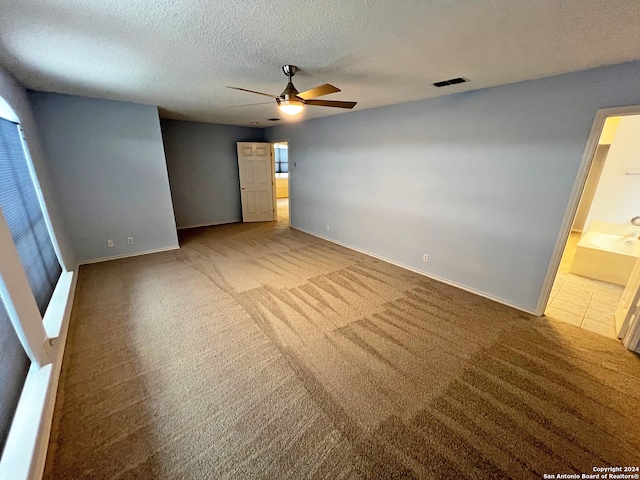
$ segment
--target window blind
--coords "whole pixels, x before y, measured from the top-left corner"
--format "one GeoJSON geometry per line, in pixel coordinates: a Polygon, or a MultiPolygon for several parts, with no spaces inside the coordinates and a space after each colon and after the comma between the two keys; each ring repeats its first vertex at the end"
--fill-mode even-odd
{"type": "Polygon", "coordinates": [[[19,340],[11,323],[2,299],[0,299],[0,412],[0,456],[4,448],[11,424],[25,381],[30,364],[29,360],[19,340]]]}
{"type": "Polygon", "coordinates": [[[61,268],[53,247],[26,159],[17,124],[0,118],[0,205],[28,279],[32,291],[41,314],[45,312],[61,273],[61,268]]]}

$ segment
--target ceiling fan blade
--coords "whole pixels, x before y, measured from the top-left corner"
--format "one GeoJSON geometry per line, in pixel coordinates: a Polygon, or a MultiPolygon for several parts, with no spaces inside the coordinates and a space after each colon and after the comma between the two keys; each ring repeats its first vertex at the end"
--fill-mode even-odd
{"type": "Polygon", "coordinates": [[[236,108],[253,106],[266,105],[273,105],[275,104],[271,101],[272,102],[265,102],[249,104],[234,105],[226,107],[227,108],[236,108]]]}
{"type": "Polygon", "coordinates": [[[339,101],[321,100],[306,100],[305,105],[323,106],[330,107],[342,108],[351,109],[358,103],[356,102],[339,101]]]}
{"type": "Polygon", "coordinates": [[[278,96],[269,94],[251,90],[246,89],[237,87],[233,87],[227,86],[227,88],[234,89],[247,92],[261,95],[273,98],[278,98],[276,97],[278,96]]]}
{"type": "Polygon", "coordinates": [[[297,94],[298,97],[304,99],[302,100],[307,100],[333,93],[340,92],[341,90],[334,86],[329,84],[324,84],[302,92],[297,94]]]}

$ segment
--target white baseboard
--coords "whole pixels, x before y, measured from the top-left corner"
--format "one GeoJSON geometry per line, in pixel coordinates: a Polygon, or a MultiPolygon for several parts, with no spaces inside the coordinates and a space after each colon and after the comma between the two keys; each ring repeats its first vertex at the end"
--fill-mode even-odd
{"type": "Polygon", "coordinates": [[[197,224],[185,226],[181,226],[177,227],[177,230],[185,230],[195,228],[199,228],[213,226],[225,225],[229,224],[238,223],[242,223],[242,219],[237,219],[239,220],[233,220],[216,223],[209,223],[197,224]]]}
{"type": "Polygon", "coordinates": [[[289,227],[299,231],[358,252],[364,254],[418,274],[437,281],[460,289],[488,299],[512,308],[534,315],[535,313],[502,299],[485,293],[463,285],[458,284],[442,278],[416,269],[381,256],[358,248],[353,246],[319,234],[293,226],[289,227]]]}
{"type": "Polygon", "coordinates": [[[0,464],[0,480],[28,480],[41,479],[44,471],[62,362],[77,281],[77,270],[73,272],[63,272],[52,297],[43,321],[48,338],[53,339],[51,347],[51,363],[40,368],[32,364],[29,370],[14,418],[0,464]]]}
{"type": "Polygon", "coordinates": [[[163,252],[168,251],[176,250],[180,248],[178,244],[177,246],[165,247],[163,248],[144,251],[110,257],[106,257],[95,259],[84,260],[78,263],[80,265],[84,265],[103,262],[108,261],[150,254],[163,252]]]}

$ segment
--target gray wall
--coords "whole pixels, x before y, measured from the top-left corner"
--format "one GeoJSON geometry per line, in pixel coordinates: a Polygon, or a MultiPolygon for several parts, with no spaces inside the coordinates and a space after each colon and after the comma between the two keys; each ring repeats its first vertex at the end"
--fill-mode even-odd
{"type": "Polygon", "coordinates": [[[640,63],[630,63],[410,103],[352,113],[267,129],[267,140],[289,140],[291,171],[290,176],[291,224],[296,228],[321,235],[533,312],[535,308],[597,108],[640,104],[640,63]],[[423,252],[430,254],[428,263],[422,261],[423,252]]]}
{"type": "Polygon", "coordinates": [[[237,159],[236,142],[243,141],[263,141],[263,130],[254,128],[162,119],[161,125],[175,214],[178,228],[212,225],[242,221],[240,193],[237,159]]]}
{"type": "Polygon", "coordinates": [[[178,244],[157,108],[153,106],[48,93],[28,92],[65,222],[78,261],[83,262],[172,248],[177,248],[178,244]],[[113,239],[116,245],[111,248],[107,246],[107,239],[113,239]],[[126,237],[133,237],[134,245],[127,245],[126,237]]]}
{"type": "Polygon", "coordinates": [[[45,218],[48,223],[49,228],[53,233],[53,243],[63,268],[68,271],[74,270],[76,263],[76,259],[66,230],[65,225],[47,167],[38,131],[28,99],[26,89],[8,72],[0,65],[0,97],[19,118],[11,120],[18,120],[23,130],[28,150],[37,179],[36,189],[40,192],[41,198],[45,205],[45,218]]]}

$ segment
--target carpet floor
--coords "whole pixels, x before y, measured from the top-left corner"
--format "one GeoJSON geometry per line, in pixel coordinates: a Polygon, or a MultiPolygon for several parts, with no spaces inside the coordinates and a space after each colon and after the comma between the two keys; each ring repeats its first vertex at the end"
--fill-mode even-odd
{"type": "Polygon", "coordinates": [[[640,465],[640,359],[615,341],[545,317],[537,318],[289,228],[285,221],[260,224],[238,224],[181,231],[181,250],[90,265],[81,267],[57,399],[45,473],[47,479],[103,478],[172,479],[285,479],[542,478],[544,473],[593,473],[593,467],[640,465]]]}

